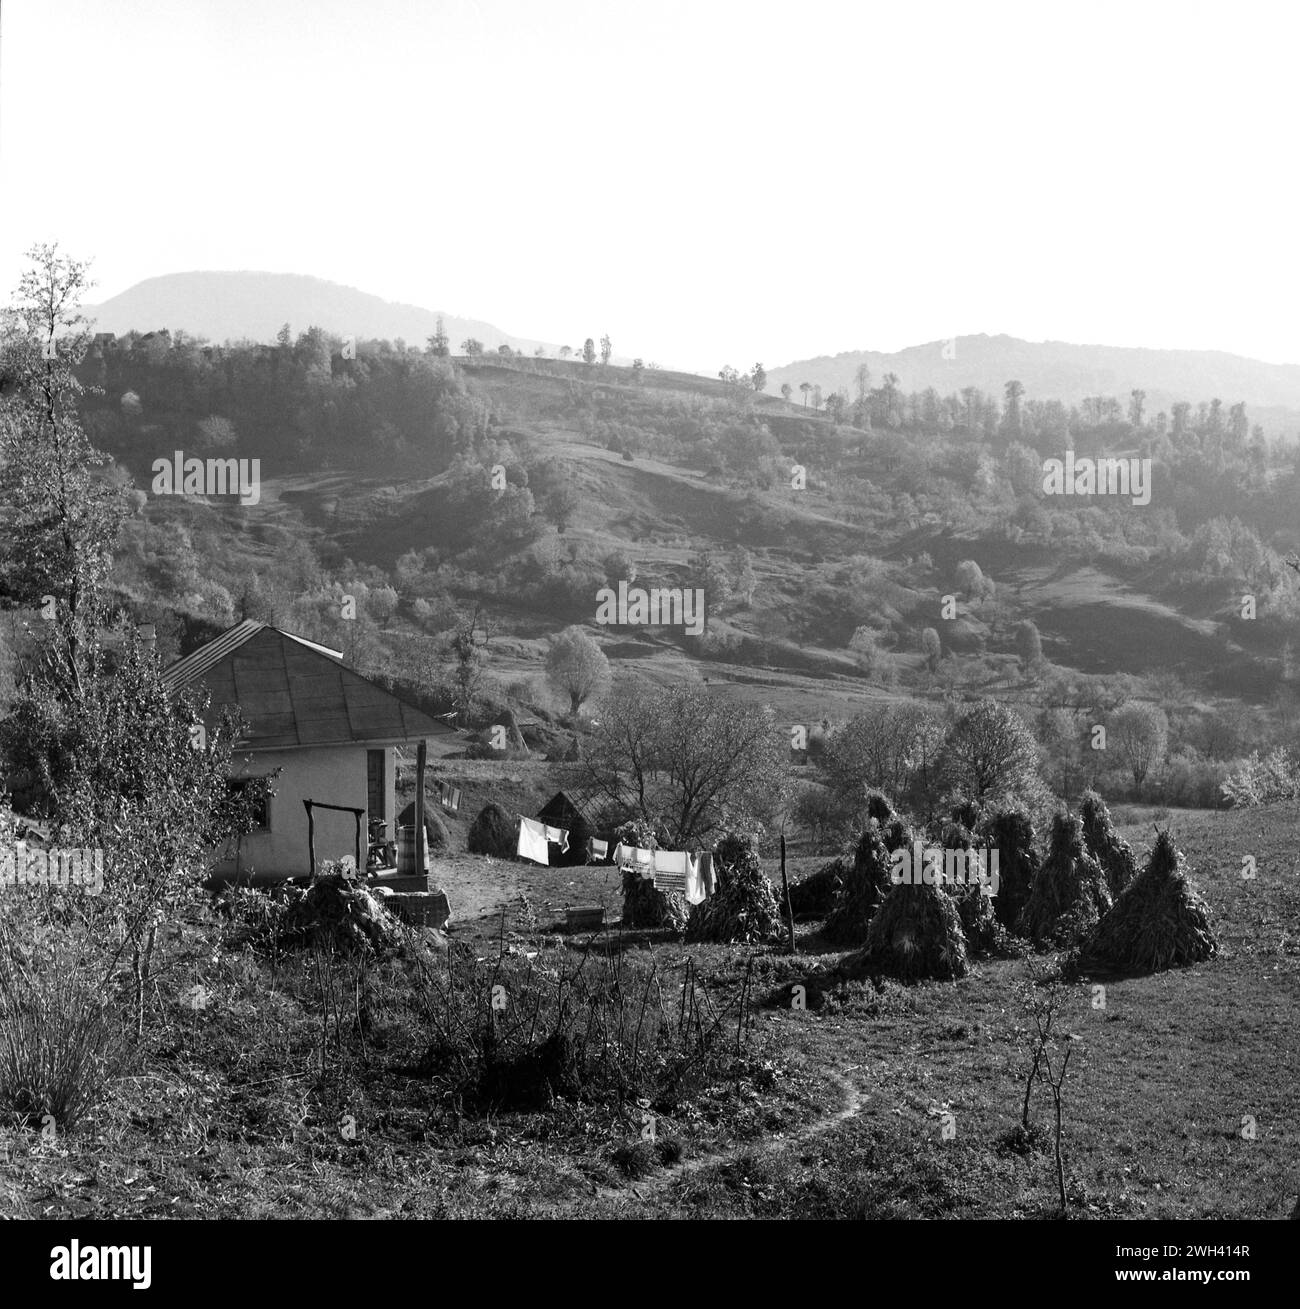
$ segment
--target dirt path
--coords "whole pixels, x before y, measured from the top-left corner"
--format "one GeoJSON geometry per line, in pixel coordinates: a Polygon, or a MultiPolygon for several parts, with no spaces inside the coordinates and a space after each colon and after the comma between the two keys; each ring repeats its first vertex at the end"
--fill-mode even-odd
{"type": "Polygon", "coordinates": [[[700,1171],[727,1164],[743,1154],[770,1153],[801,1145],[817,1138],[856,1116],[860,1112],[865,1096],[847,1077],[862,1065],[849,1065],[842,1070],[830,1072],[828,1077],[839,1086],[842,1093],[841,1106],[833,1112],[825,1114],[800,1127],[788,1136],[774,1137],[758,1142],[749,1141],[694,1157],[622,1188],[613,1188],[589,1184],[589,1194],[569,1203],[568,1207],[593,1200],[606,1201],[621,1205],[637,1201],[644,1203],[656,1199],[684,1179],[700,1171]]]}

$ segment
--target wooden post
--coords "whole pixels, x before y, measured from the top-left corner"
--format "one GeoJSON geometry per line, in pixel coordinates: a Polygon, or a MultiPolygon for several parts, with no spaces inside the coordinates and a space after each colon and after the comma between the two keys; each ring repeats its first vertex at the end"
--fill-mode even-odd
{"type": "Polygon", "coordinates": [[[362,821],[361,810],[354,813],[355,823],[355,836],[356,868],[359,876],[365,876],[365,865],[362,861],[362,848],[361,833],[362,821]]]}
{"type": "Polygon", "coordinates": [[[425,876],[425,784],[427,764],[427,740],[421,739],[417,746],[415,813],[416,834],[415,841],[415,875],[421,877],[425,876]]]}
{"type": "Polygon", "coordinates": [[[314,826],[313,805],[312,800],[303,800],[307,812],[308,824],[310,867],[310,875],[314,879],[316,871],[316,859],[314,841],[314,826]]]}
{"type": "Polygon", "coordinates": [[[780,837],[780,851],[783,894],[787,923],[789,952],[793,954],[796,950],[795,939],[794,921],[786,868],[786,841],[783,832],[780,837]]]}

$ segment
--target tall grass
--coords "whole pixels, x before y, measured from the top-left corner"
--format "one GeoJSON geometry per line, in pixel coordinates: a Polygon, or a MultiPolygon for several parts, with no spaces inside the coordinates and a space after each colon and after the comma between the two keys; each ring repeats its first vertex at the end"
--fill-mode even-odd
{"type": "Polygon", "coordinates": [[[0,921],[0,1105],[26,1123],[63,1132],[73,1130],[101,1100],[110,1082],[125,1069],[131,1049],[118,1012],[102,992],[89,952],[77,939],[85,925],[45,924],[25,933],[26,943],[21,942],[12,920],[0,921]]]}
{"type": "Polygon", "coordinates": [[[575,959],[569,950],[539,950],[532,957],[504,954],[483,961],[456,947],[421,969],[417,1005],[428,1034],[421,1068],[462,1111],[547,1108],[557,1097],[618,1106],[641,1100],[667,1111],[707,1082],[731,1077],[745,1058],[750,1037],[750,999],[745,986],[719,1003],[700,984],[692,964],[666,972],[655,960],[623,952],[606,942],[589,944],[575,959]]]}

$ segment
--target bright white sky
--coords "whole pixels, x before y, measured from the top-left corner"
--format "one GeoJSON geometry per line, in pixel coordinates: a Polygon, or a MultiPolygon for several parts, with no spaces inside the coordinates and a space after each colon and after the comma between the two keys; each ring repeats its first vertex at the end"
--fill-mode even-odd
{"type": "Polygon", "coordinates": [[[1300,364],[1295,6],[1283,3],[1003,0],[866,3],[567,0],[3,0],[0,54],[0,289],[14,286],[25,247],[45,239],[94,262],[98,300],[165,272],[239,268],[310,273],[390,298],[487,320],[514,334],[572,343],[609,331],[617,352],[707,372],[863,348],[887,350],[976,331],[1094,343],[1219,349],[1300,364]]]}

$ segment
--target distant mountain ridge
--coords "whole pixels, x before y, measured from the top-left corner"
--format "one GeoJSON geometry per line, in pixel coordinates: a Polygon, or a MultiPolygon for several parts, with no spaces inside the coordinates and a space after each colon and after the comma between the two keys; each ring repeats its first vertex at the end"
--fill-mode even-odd
{"type": "Polygon", "coordinates": [[[1132,389],[1144,389],[1148,417],[1181,399],[1196,403],[1218,397],[1227,405],[1245,400],[1253,421],[1262,422],[1271,435],[1294,434],[1300,429],[1300,365],[1271,364],[1223,352],[1072,344],[1058,341],[1031,342],[1005,335],[971,335],[914,346],[892,353],[856,351],[798,361],[768,370],[768,390],[776,390],[786,381],[797,391],[801,381],[853,395],[855,374],[864,362],[876,387],[887,372],[897,374],[903,392],[922,391],[932,386],[944,396],[973,385],[1001,400],[1005,383],[1014,379],[1023,383],[1026,399],[1057,399],[1073,404],[1090,395],[1116,395],[1126,403],[1132,389]]]}
{"type": "MultiPolygon", "coordinates": [[[[403,339],[407,344],[421,346],[435,332],[439,313],[417,306],[392,302],[348,286],[306,275],[250,271],[194,271],[147,278],[101,304],[84,308],[87,316],[95,321],[95,330],[123,334],[129,331],[179,330],[220,343],[230,340],[272,341],[286,321],[295,336],[313,325],[339,335],[354,335],[359,339],[403,339]]],[[[504,344],[529,354],[540,344],[552,355],[558,347],[539,340],[514,336],[489,323],[442,313],[453,354],[459,352],[461,341],[473,336],[491,351],[504,344]]],[[[580,350],[582,341],[568,343],[580,350]]]]}

